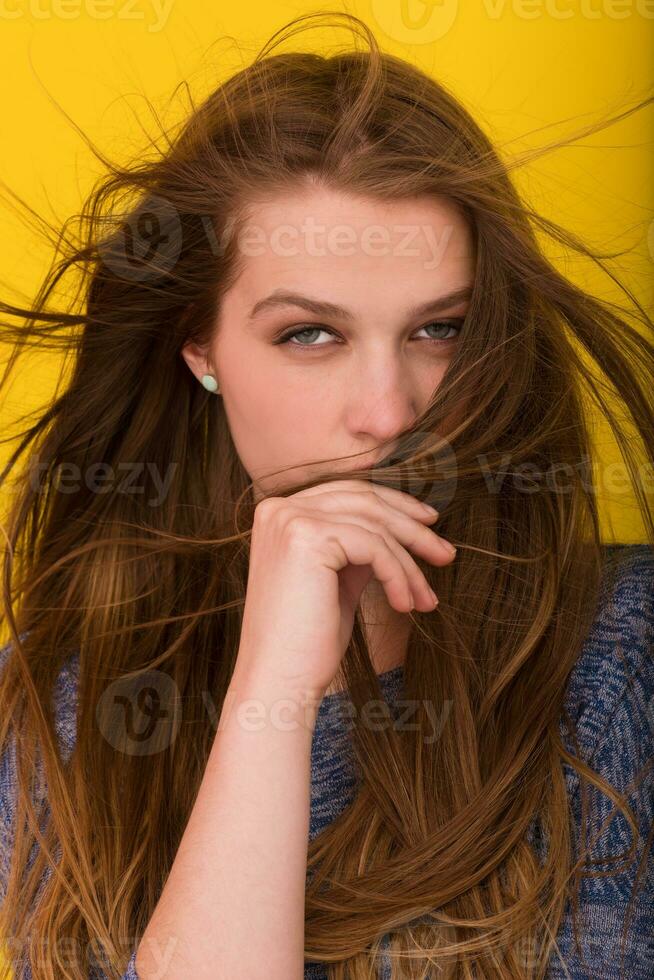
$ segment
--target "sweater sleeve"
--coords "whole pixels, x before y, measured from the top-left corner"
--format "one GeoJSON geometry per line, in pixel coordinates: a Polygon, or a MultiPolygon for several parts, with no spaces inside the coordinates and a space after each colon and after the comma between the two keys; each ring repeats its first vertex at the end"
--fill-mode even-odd
{"type": "MultiPolygon", "coordinates": [[[[16,790],[16,763],[15,738],[11,737],[0,755],[0,905],[4,900],[6,893],[9,865],[13,844],[13,827],[12,823],[15,810],[16,790]]],[[[11,962],[13,980],[33,980],[31,971],[27,965],[11,948],[11,944],[5,944],[0,950],[0,962],[11,962]]],[[[135,965],[136,949],[131,956],[121,980],[139,980],[135,965]]],[[[0,671],[2,671],[9,649],[9,644],[0,649],[0,671]]],[[[89,980],[105,980],[105,974],[92,969],[89,980]]],[[[29,860],[30,866],[36,855],[37,844],[34,842],[29,860]]],[[[50,873],[47,868],[39,886],[42,890],[50,873]]],[[[65,683],[59,687],[60,694],[69,690],[65,683]]],[[[59,731],[65,735],[67,730],[60,727],[59,731]]]]}
{"type": "MultiPolygon", "coordinates": [[[[620,980],[650,980],[654,974],[654,863],[652,849],[654,824],[654,550],[634,550],[637,560],[618,585],[615,619],[607,620],[604,635],[609,655],[602,658],[607,667],[601,685],[606,701],[595,691],[585,710],[593,720],[593,738],[583,756],[590,766],[627,799],[638,826],[635,853],[629,861],[624,858],[634,842],[634,834],[626,818],[607,795],[590,784],[587,789],[588,829],[585,843],[591,850],[584,868],[597,872],[619,870],[604,877],[582,877],[579,892],[579,947],[575,942],[572,907],[570,901],[557,941],[558,950],[553,954],[548,978],[620,980]],[[618,643],[624,653],[624,659],[616,654],[618,643]],[[624,929],[624,962],[620,961],[624,929]],[[622,859],[611,862],[606,860],[620,854],[622,859]]],[[[581,842],[582,804],[578,774],[566,765],[566,779],[568,783],[578,854],[581,842]]]]}

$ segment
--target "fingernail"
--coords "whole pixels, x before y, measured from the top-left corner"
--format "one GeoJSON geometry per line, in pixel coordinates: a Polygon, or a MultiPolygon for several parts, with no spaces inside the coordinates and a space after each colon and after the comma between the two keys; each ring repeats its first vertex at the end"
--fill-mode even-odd
{"type": "Polygon", "coordinates": [[[439,601],[435,593],[430,589],[431,594],[432,598],[436,605],[439,601]]]}
{"type": "Polygon", "coordinates": [[[425,510],[429,513],[435,516],[437,516],[439,512],[436,509],[429,505],[425,503],[421,504],[425,510]]]}
{"type": "Polygon", "coordinates": [[[443,540],[443,542],[452,556],[453,556],[457,553],[457,549],[449,542],[443,540]]]}

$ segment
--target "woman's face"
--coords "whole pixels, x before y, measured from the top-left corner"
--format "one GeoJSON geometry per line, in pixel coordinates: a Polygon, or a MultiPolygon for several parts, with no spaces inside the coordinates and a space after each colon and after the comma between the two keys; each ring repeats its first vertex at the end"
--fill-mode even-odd
{"type": "Polygon", "coordinates": [[[453,355],[470,300],[465,297],[435,305],[454,292],[471,289],[474,277],[474,249],[468,227],[455,206],[445,199],[426,197],[384,202],[325,189],[311,189],[300,195],[276,197],[251,209],[250,218],[239,246],[242,271],[223,299],[214,337],[208,347],[187,344],[182,355],[199,382],[205,372],[216,376],[234,443],[243,465],[255,485],[255,498],[296,482],[314,478],[330,469],[346,471],[372,464],[395,448],[393,441],[426,409],[453,355]],[[360,458],[309,466],[312,459],[337,457],[364,451],[360,458]],[[266,479],[274,470],[300,464],[282,476],[266,479]]]}

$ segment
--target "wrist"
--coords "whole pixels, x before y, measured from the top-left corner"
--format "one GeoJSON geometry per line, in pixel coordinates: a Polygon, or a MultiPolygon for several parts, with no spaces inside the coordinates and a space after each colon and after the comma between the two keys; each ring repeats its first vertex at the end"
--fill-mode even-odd
{"type": "Polygon", "coordinates": [[[324,689],[311,685],[307,682],[291,681],[273,673],[261,665],[241,663],[237,661],[229,685],[225,700],[230,702],[230,710],[236,710],[251,718],[261,718],[284,729],[290,730],[293,723],[302,725],[306,728],[313,729],[318,709],[325,693],[324,689]]]}

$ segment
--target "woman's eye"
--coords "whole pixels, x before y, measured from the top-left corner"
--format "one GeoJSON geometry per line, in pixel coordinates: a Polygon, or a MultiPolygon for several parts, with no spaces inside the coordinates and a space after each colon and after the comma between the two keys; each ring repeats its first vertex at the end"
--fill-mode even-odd
{"type": "MultiPolygon", "coordinates": [[[[285,345],[298,348],[312,348],[330,346],[330,342],[316,343],[300,341],[296,342],[296,338],[304,338],[310,340],[306,335],[313,335],[313,340],[318,335],[322,333],[335,337],[335,333],[328,328],[317,326],[308,326],[302,329],[288,332],[275,341],[275,345],[285,345]]],[[[435,329],[441,336],[422,338],[434,344],[443,344],[456,338],[450,333],[453,329],[457,336],[465,321],[464,317],[447,320],[435,321],[420,328],[419,331],[435,329]]]]}
{"type": "Polygon", "coordinates": [[[435,321],[419,329],[422,330],[428,330],[433,327],[438,331],[442,331],[443,335],[434,337],[427,338],[434,343],[442,343],[456,338],[449,333],[454,329],[457,337],[460,332],[465,321],[465,317],[460,317],[447,320],[435,321]]]}
{"type": "Polygon", "coordinates": [[[286,344],[290,346],[312,347],[321,346],[325,346],[325,344],[290,343],[290,340],[310,334],[318,334],[323,333],[335,336],[330,330],[320,327],[306,327],[306,328],[288,333],[278,339],[275,344],[286,344]]]}

